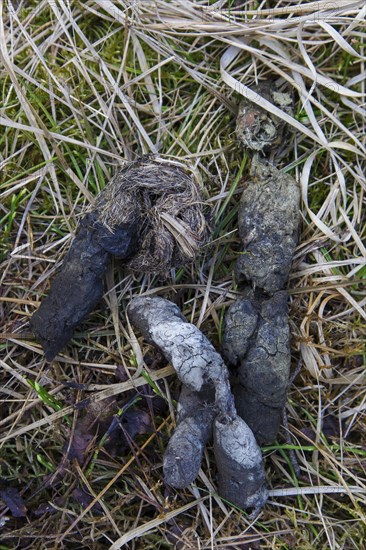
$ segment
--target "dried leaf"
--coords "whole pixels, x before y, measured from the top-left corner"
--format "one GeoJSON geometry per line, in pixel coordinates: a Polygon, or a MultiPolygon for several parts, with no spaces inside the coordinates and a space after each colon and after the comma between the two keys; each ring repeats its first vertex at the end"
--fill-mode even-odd
{"type": "Polygon", "coordinates": [[[17,489],[13,487],[8,486],[0,489],[0,498],[5,504],[9,509],[13,516],[18,518],[26,516],[27,510],[22,497],[17,489]]]}
{"type": "Polygon", "coordinates": [[[84,463],[84,457],[86,449],[87,449],[94,437],[92,434],[85,432],[83,434],[83,430],[76,430],[69,449],[68,454],[68,459],[70,460],[77,459],[80,465],[84,463]]]}
{"type": "Polygon", "coordinates": [[[337,417],[332,414],[328,414],[330,415],[325,416],[323,420],[322,427],[322,431],[324,435],[327,439],[332,438],[340,439],[339,438],[342,432],[342,425],[338,417],[337,417]]]}
{"type": "MultiPolygon", "coordinates": [[[[83,509],[87,508],[92,501],[93,501],[93,497],[86,491],[82,488],[81,487],[77,487],[72,491],[71,495],[75,500],[83,509]]],[[[97,502],[92,508],[93,512],[98,514],[102,513],[102,509],[101,505],[97,502]]]]}
{"type": "Polygon", "coordinates": [[[150,418],[148,414],[144,411],[140,410],[134,411],[127,411],[123,418],[123,425],[130,437],[133,438],[138,434],[144,434],[149,433],[151,428],[150,418]]]}

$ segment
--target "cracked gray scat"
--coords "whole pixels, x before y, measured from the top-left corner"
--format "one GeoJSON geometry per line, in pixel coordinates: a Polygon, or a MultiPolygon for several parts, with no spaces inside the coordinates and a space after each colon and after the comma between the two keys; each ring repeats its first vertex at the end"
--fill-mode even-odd
{"type": "Polygon", "coordinates": [[[243,298],[230,305],[226,313],[223,326],[222,345],[223,356],[231,365],[236,366],[244,359],[251,339],[256,329],[258,320],[259,310],[250,298],[243,298]]]}
{"type": "Polygon", "coordinates": [[[186,487],[195,480],[199,472],[201,464],[203,452],[206,444],[212,437],[212,427],[214,418],[217,413],[214,403],[215,395],[212,387],[206,387],[202,392],[195,392],[183,385],[177,408],[177,426],[164,454],[163,465],[165,483],[177,488],[182,488],[186,487]]]}
{"type": "Polygon", "coordinates": [[[281,172],[269,164],[255,157],[252,162],[251,177],[242,195],[238,216],[239,233],[243,246],[243,252],[239,258],[236,267],[236,276],[238,281],[247,281],[270,294],[285,287],[291,266],[293,255],[297,242],[300,217],[300,189],[295,180],[288,174],[281,172]]]}
{"type": "MultiPolygon", "coordinates": [[[[175,305],[161,298],[141,298],[133,299],[130,305],[129,313],[132,323],[136,325],[150,341],[156,344],[171,361],[180,379],[186,386],[178,417],[178,425],[168,446],[164,459],[164,472],[166,481],[176,487],[184,487],[195,479],[199,469],[204,445],[211,433],[213,419],[218,413],[221,420],[216,422],[239,426],[245,423],[237,417],[229,384],[227,369],[221,357],[197,328],[186,322],[175,305]],[[206,399],[209,405],[214,401],[212,408],[206,406],[206,399]],[[201,390],[200,394],[191,390],[201,390]],[[192,414],[188,414],[191,407],[192,414]]],[[[247,505],[258,509],[264,504],[266,497],[262,459],[257,447],[249,446],[248,451],[255,450],[254,467],[249,469],[240,463],[230,486],[230,496],[232,501],[242,506],[247,505]],[[243,501],[242,492],[246,495],[243,501]],[[261,487],[256,486],[260,481],[261,487]]],[[[225,467],[231,465],[229,458],[225,455],[227,446],[230,442],[216,444],[222,475],[227,477],[230,473],[225,471],[225,467]]],[[[245,433],[241,431],[235,434],[235,429],[231,436],[236,440],[245,433]]],[[[253,433],[251,439],[255,443],[253,433]]],[[[246,432],[251,430],[246,426],[246,432]]]]}
{"type": "Polygon", "coordinates": [[[230,391],[227,368],[222,359],[208,340],[195,326],[187,322],[176,305],[160,297],[140,297],[132,300],[128,310],[132,323],[139,327],[145,337],[151,342],[158,346],[172,364],[180,380],[195,391],[200,391],[205,383],[210,382],[215,385],[217,391],[222,398],[222,404],[224,408],[224,399],[229,400],[230,391]]]}
{"type": "Polygon", "coordinates": [[[221,374],[215,364],[221,362],[220,356],[213,350],[207,347],[207,340],[192,324],[175,321],[167,321],[151,327],[151,336],[155,343],[162,349],[173,365],[181,381],[196,391],[200,391],[208,376],[208,368],[210,368],[210,377],[220,378],[221,374]]]}
{"type": "Polygon", "coordinates": [[[139,328],[148,340],[158,346],[174,367],[183,385],[177,428],[171,439],[164,457],[164,471],[166,482],[175,487],[185,487],[194,480],[198,473],[204,447],[211,435],[213,419],[219,410],[221,414],[233,414],[235,410],[228,379],[228,371],[221,357],[202,333],[193,325],[187,322],[174,304],[161,298],[140,297],[133,299],[129,307],[129,315],[133,324],[139,328]]]}
{"type": "Polygon", "coordinates": [[[220,495],[243,509],[254,508],[254,516],[266,502],[268,494],[265,483],[265,475],[261,451],[250,428],[241,418],[237,417],[230,421],[223,421],[218,418],[214,424],[214,450],[218,472],[218,482],[220,495]]]}
{"type": "Polygon", "coordinates": [[[290,368],[290,335],[288,319],[287,291],[276,292],[273,297],[268,298],[247,289],[247,297],[240,300],[231,305],[226,316],[223,331],[223,350],[224,356],[230,364],[237,367],[237,383],[234,389],[235,403],[238,413],[248,424],[255,434],[260,444],[269,443],[275,439],[281,422],[282,412],[286,399],[289,372],[290,368]]]}
{"type": "Polygon", "coordinates": [[[287,291],[281,291],[262,303],[261,311],[256,338],[249,350],[239,369],[239,380],[244,382],[248,390],[259,396],[258,400],[276,407],[282,407],[284,398],[286,394],[290,364],[290,334],[288,320],[287,291]]]}
{"type": "Polygon", "coordinates": [[[187,417],[179,424],[171,437],[164,455],[163,463],[164,479],[166,483],[176,488],[185,488],[195,480],[199,472],[202,460],[202,456],[206,442],[206,438],[203,433],[203,428],[193,417],[187,417]]]}
{"type": "MultiPolygon", "coordinates": [[[[286,398],[291,359],[290,352],[290,333],[288,321],[287,291],[279,291],[272,297],[262,301],[260,314],[255,334],[250,341],[246,355],[241,361],[238,370],[238,383],[234,390],[235,402],[238,413],[250,426],[260,444],[271,443],[276,437],[280,425],[282,413],[286,398]]],[[[243,311],[237,310],[239,315],[243,311]]]]}

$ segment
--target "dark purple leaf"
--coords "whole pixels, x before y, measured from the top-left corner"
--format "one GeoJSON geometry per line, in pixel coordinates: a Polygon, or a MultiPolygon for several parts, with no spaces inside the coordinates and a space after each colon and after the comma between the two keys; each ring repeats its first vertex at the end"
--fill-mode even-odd
{"type": "Polygon", "coordinates": [[[62,507],[65,506],[65,498],[61,496],[54,498],[53,502],[41,503],[35,511],[33,512],[36,517],[39,517],[45,514],[52,514],[58,511],[57,508],[62,507]],[[56,509],[55,506],[57,507],[56,509]]]}
{"type": "Polygon", "coordinates": [[[150,418],[147,412],[142,410],[128,410],[120,417],[115,415],[106,433],[107,433],[108,437],[104,445],[104,449],[113,456],[119,455],[129,448],[131,439],[134,439],[137,434],[143,434],[151,432],[150,423],[150,418]]]}
{"type": "Polygon", "coordinates": [[[2,499],[11,512],[14,517],[25,517],[27,512],[24,502],[19,492],[16,488],[11,487],[8,487],[0,489],[0,499],[2,499]]]}
{"type": "Polygon", "coordinates": [[[82,430],[76,429],[68,452],[68,459],[72,460],[76,458],[80,465],[84,463],[86,449],[87,449],[94,437],[93,435],[87,432],[83,432],[82,430]]]}
{"type": "MultiPolygon", "coordinates": [[[[78,487],[73,490],[71,494],[72,496],[75,500],[83,509],[87,508],[94,499],[93,498],[90,494],[80,487],[78,487]]],[[[97,502],[92,508],[93,512],[100,513],[102,513],[102,509],[101,505],[97,502]]]]}
{"type": "Polygon", "coordinates": [[[323,433],[327,439],[330,438],[339,438],[341,434],[342,430],[342,425],[339,419],[335,416],[331,414],[325,416],[322,423],[322,429],[323,433]]]}
{"type": "MultiPolygon", "coordinates": [[[[323,418],[321,426],[322,432],[326,439],[335,438],[339,438],[343,430],[343,427],[340,423],[337,417],[331,414],[329,414],[323,418]]],[[[310,441],[315,442],[316,440],[316,434],[315,430],[311,427],[307,427],[301,430],[301,431],[306,438],[305,444],[309,444],[310,441]]]]}
{"type": "Polygon", "coordinates": [[[134,411],[128,411],[123,415],[122,422],[123,426],[132,439],[138,434],[144,434],[150,432],[150,418],[148,414],[144,411],[140,410],[134,411]]]}
{"type": "Polygon", "coordinates": [[[45,514],[52,514],[56,512],[57,510],[53,507],[51,503],[43,503],[38,506],[38,508],[34,511],[34,515],[37,517],[43,516],[45,514]]]}
{"type": "Polygon", "coordinates": [[[127,372],[125,368],[122,364],[117,364],[115,374],[116,379],[121,382],[127,381],[129,377],[127,372]]]}

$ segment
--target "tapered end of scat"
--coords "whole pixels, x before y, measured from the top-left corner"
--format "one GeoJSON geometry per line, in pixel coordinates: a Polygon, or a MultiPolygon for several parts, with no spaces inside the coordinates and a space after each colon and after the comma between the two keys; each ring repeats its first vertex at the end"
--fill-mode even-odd
{"type": "Polygon", "coordinates": [[[145,319],[148,324],[155,325],[156,321],[160,323],[168,321],[177,318],[182,321],[186,322],[186,321],[179,308],[176,304],[159,296],[150,297],[148,296],[140,296],[132,299],[128,307],[128,313],[131,320],[136,319],[136,324],[138,327],[142,318],[145,319]]]}
{"type": "Polygon", "coordinates": [[[188,417],[180,422],[170,440],[164,455],[163,466],[165,482],[171,486],[177,488],[185,488],[193,482],[198,475],[201,464],[204,448],[212,432],[212,428],[200,423],[200,418],[199,417],[188,417]]]}
{"type": "Polygon", "coordinates": [[[50,320],[49,311],[46,303],[46,306],[39,309],[33,316],[30,321],[30,327],[36,338],[43,348],[45,357],[48,363],[49,362],[53,361],[59,351],[63,349],[68,344],[72,337],[73,333],[72,327],[66,327],[64,323],[61,327],[57,319],[50,320]]]}
{"type": "Polygon", "coordinates": [[[212,433],[213,421],[217,411],[214,404],[215,395],[212,387],[208,387],[200,392],[195,392],[183,385],[178,404],[178,411],[177,418],[178,424],[165,452],[163,464],[165,482],[170,485],[177,488],[182,488],[186,487],[194,481],[198,475],[201,464],[203,452],[206,444],[212,437],[212,433]]]}
{"type": "MultiPolygon", "coordinates": [[[[68,344],[72,337],[75,329],[86,316],[92,311],[103,295],[103,278],[96,275],[81,263],[77,269],[70,269],[72,265],[68,264],[56,277],[52,284],[49,294],[42,302],[40,307],[30,320],[30,327],[37,339],[43,347],[47,361],[52,361],[57,354],[68,344]]],[[[107,257],[105,257],[105,268],[107,265],[107,257]]]]}
{"type": "Polygon", "coordinates": [[[108,265],[108,253],[96,242],[94,230],[87,217],[82,223],[60,270],[52,282],[48,296],[43,300],[40,307],[33,315],[30,321],[30,327],[37,339],[43,347],[47,361],[52,361],[58,352],[66,346],[72,337],[74,330],[79,324],[94,308],[103,295],[103,277],[108,265]]]}

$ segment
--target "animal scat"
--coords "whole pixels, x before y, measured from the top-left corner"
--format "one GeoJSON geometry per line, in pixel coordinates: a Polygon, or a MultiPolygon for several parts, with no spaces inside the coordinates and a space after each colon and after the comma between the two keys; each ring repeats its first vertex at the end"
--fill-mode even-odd
{"type": "Polygon", "coordinates": [[[243,298],[233,303],[228,309],[225,315],[223,327],[223,331],[222,352],[224,357],[230,365],[237,366],[245,357],[250,340],[254,333],[257,327],[259,311],[256,303],[252,300],[243,298]]]}
{"type": "Polygon", "coordinates": [[[214,401],[215,395],[213,388],[208,386],[200,392],[195,392],[183,385],[178,403],[177,416],[177,426],[164,454],[163,465],[164,476],[165,482],[173,487],[180,488],[186,487],[195,480],[201,467],[202,457],[205,446],[212,437],[212,430],[213,420],[217,412],[214,401]]]}
{"type": "Polygon", "coordinates": [[[192,324],[187,322],[176,305],[160,297],[137,297],[131,301],[128,312],[131,322],[138,327],[146,339],[158,346],[174,367],[181,382],[195,391],[200,391],[207,382],[214,387],[217,395],[217,405],[225,410],[229,407],[231,394],[227,369],[221,357],[203,334],[192,324]]]}
{"type": "Polygon", "coordinates": [[[93,208],[98,214],[100,222],[112,231],[121,223],[137,223],[139,232],[139,247],[127,265],[132,271],[139,272],[167,274],[172,267],[179,267],[193,260],[198,250],[207,240],[209,232],[201,191],[197,178],[184,165],[148,155],[135,162],[129,163],[119,171],[97,198],[93,208]]]}
{"type": "Polygon", "coordinates": [[[177,488],[184,488],[196,478],[200,467],[204,446],[211,436],[213,423],[215,434],[214,446],[218,469],[220,494],[242,508],[250,508],[257,512],[264,503],[267,497],[263,464],[260,451],[250,428],[237,416],[228,380],[227,368],[220,356],[197,328],[186,322],[180,311],[175,304],[161,298],[140,297],[133,299],[129,307],[129,315],[133,324],[138,327],[148,341],[157,345],[171,362],[183,384],[178,410],[178,420],[176,429],[168,445],[164,458],[164,473],[166,482],[177,488]],[[236,457],[237,448],[244,452],[236,457]]]}
{"type": "MultiPolygon", "coordinates": [[[[103,277],[107,268],[109,259],[109,252],[111,245],[108,230],[99,224],[97,217],[94,213],[88,213],[80,224],[79,229],[59,271],[53,280],[48,294],[30,320],[30,327],[43,347],[47,361],[53,360],[56,355],[71,339],[75,329],[81,322],[94,308],[103,295],[103,277]]],[[[137,236],[135,228],[124,225],[117,228],[119,237],[117,253],[119,257],[128,257],[136,245],[137,236]]]]}
{"type": "Polygon", "coordinates": [[[219,494],[224,498],[245,510],[251,509],[254,517],[264,505],[268,497],[261,451],[251,430],[241,418],[238,416],[233,419],[217,418],[214,423],[214,450],[218,473],[218,480],[219,494]]]}
{"type": "Polygon", "coordinates": [[[44,299],[39,309],[32,317],[30,325],[36,337],[41,343],[45,351],[46,358],[49,362],[70,340],[76,327],[96,305],[103,295],[103,279],[110,255],[126,261],[128,269],[138,272],[153,272],[166,275],[174,267],[178,267],[193,260],[200,246],[206,241],[209,232],[197,178],[180,163],[166,161],[157,157],[146,156],[137,161],[126,164],[97,197],[93,206],[81,222],[75,238],[60,270],[51,284],[49,295],[44,299]]]}
{"type": "MultiPolygon", "coordinates": [[[[286,125],[280,118],[256,104],[248,99],[243,99],[239,105],[238,114],[236,122],[236,136],[243,146],[248,149],[257,152],[265,152],[277,148],[281,145],[286,134],[286,125]]],[[[261,82],[258,86],[254,86],[252,90],[274,105],[280,108],[289,115],[293,115],[293,101],[291,95],[286,92],[279,92],[272,82],[261,82]]]]}
{"type": "Polygon", "coordinates": [[[286,400],[288,381],[291,360],[290,349],[290,332],[288,322],[288,316],[287,291],[280,291],[269,297],[264,295],[259,292],[247,291],[247,296],[230,306],[226,317],[223,329],[223,347],[224,357],[236,367],[237,384],[234,388],[235,403],[238,413],[245,421],[253,431],[259,444],[267,444],[274,441],[279,429],[283,410],[286,400]],[[257,321],[254,328],[252,311],[258,311],[257,321]]]}
{"type": "Polygon", "coordinates": [[[270,164],[255,157],[252,162],[250,180],[246,185],[240,203],[238,218],[239,233],[242,244],[242,251],[236,265],[236,275],[238,282],[248,282],[270,294],[284,288],[287,282],[298,237],[300,217],[300,190],[296,181],[289,175],[278,170],[270,164]]]}

